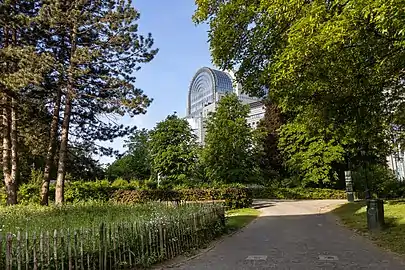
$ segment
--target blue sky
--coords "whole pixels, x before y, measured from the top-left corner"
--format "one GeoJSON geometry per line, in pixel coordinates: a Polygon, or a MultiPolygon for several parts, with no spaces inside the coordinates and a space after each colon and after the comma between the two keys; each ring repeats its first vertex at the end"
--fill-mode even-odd
{"type": "MultiPolygon", "coordinates": [[[[155,46],[160,50],[153,62],[143,65],[141,70],[136,73],[137,78],[136,87],[140,88],[150,97],[154,99],[146,114],[132,118],[124,117],[120,121],[124,124],[150,129],[154,127],[156,123],[164,119],[168,115],[176,111],[179,116],[185,116],[188,86],[194,74],[200,67],[211,66],[211,60],[207,35],[208,25],[201,25],[197,26],[192,22],[191,17],[195,9],[194,0],[134,0],[133,4],[141,15],[139,22],[139,32],[145,34],[151,32],[155,42],[155,46]]],[[[119,150],[123,150],[123,139],[118,139],[109,145],[119,150]]],[[[100,161],[104,163],[113,161],[114,159],[102,157],[100,161]]]]}

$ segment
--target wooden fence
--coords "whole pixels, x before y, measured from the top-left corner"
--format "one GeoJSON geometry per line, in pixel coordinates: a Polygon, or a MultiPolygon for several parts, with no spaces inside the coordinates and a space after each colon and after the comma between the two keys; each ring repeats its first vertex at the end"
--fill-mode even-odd
{"type": "Polygon", "coordinates": [[[9,233],[0,233],[0,268],[5,270],[18,269],[36,270],[41,269],[92,269],[96,270],[111,269],[126,269],[141,266],[147,266],[165,260],[170,259],[190,249],[200,247],[217,236],[223,230],[224,208],[214,207],[205,207],[199,212],[187,217],[180,216],[162,220],[151,220],[144,222],[101,224],[96,228],[82,228],[74,230],[62,230],[46,231],[38,233],[19,232],[15,234],[9,233]]]}

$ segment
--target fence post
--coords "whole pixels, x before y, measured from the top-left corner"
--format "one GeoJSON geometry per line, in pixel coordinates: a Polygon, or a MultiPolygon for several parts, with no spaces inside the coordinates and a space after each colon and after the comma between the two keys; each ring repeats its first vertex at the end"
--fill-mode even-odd
{"type": "Polygon", "coordinates": [[[32,245],[33,251],[33,267],[34,265],[33,269],[36,270],[38,269],[38,263],[37,259],[36,244],[37,241],[36,236],[36,232],[34,232],[33,237],[33,241],[32,245]]]}
{"type": "Polygon", "coordinates": [[[10,233],[7,234],[6,245],[6,269],[8,270],[12,270],[12,234],[10,233]]]}
{"type": "MultiPolygon", "coordinates": [[[[21,234],[19,230],[17,233],[17,269],[20,270],[21,270],[21,234]]],[[[2,249],[2,247],[0,242],[0,246],[2,249]]]]}
{"type": "Polygon", "coordinates": [[[100,225],[99,232],[99,270],[104,270],[103,257],[103,252],[104,242],[103,244],[104,239],[103,235],[104,231],[104,224],[103,221],[100,225]]]}
{"type": "Polygon", "coordinates": [[[68,258],[68,269],[71,270],[73,269],[72,257],[71,246],[71,237],[70,230],[68,227],[67,232],[67,242],[68,258]]]}
{"type": "Polygon", "coordinates": [[[47,267],[49,270],[51,265],[50,258],[50,237],[51,239],[49,231],[46,231],[45,236],[46,234],[46,246],[47,262],[47,267]]]}
{"type": "Polygon", "coordinates": [[[56,228],[54,231],[54,237],[53,241],[54,249],[54,258],[55,268],[58,269],[58,261],[57,246],[57,238],[58,234],[56,228]]]}
{"type": "Polygon", "coordinates": [[[163,225],[160,221],[159,226],[159,239],[160,255],[161,258],[159,259],[163,259],[164,257],[165,252],[164,247],[163,230],[163,225]]]}
{"type": "Polygon", "coordinates": [[[41,230],[40,235],[40,251],[39,249],[40,255],[40,261],[41,269],[44,269],[44,251],[43,242],[44,240],[43,233],[41,230]]]}

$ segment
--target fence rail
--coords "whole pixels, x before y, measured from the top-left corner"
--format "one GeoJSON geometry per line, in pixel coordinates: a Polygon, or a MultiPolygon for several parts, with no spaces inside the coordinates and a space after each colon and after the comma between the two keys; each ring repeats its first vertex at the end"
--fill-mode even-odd
{"type": "Polygon", "coordinates": [[[98,227],[69,230],[62,230],[46,231],[38,233],[21,232],[13,233],[0,233],[0,268],[5,270],[18,269],[36,270],[43,269],[60,269],[64,270],[79,269],[124,269],[139,266],[147,266],[176,256],[190,249],[200,247],[218,235],[223,228],[224,208],[217,206],[203,207],[202,211],[186,217],[182,216],[151,220],[147,222],[127,222],[106,224],[102,223],[98,227]]]}

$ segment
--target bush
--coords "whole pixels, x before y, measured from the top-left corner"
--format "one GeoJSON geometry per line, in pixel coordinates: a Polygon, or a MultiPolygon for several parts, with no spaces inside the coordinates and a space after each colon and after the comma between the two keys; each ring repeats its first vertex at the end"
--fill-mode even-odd
{"type": "Polygon", "coordinates": [[[346,192],[342,190],[327,189],[315,188],[285,188],[260,187],[256,188],[250,188],[253,198],[258,199],[346,199],[346,192]]]}
{"type": "Polygon", "coordinates": [[[108,180],[100,180],[102,181],[88,182],[74,182],[66,183],[65,192],[65,201],[68,202],[87,201],[91,200],[95,200],[108,201],[112,195],[114,191],[120,187],[114,187],[110,184],[108,180]]]}
{"type": "Polygon", "coordinates": [[[363,198],[362,194],[366,189],[366,183],[369,190],[372,196],[375,197],[390,199],[397,198],[401,198],[405,197],[405,184],[399,181],[392,171],[386,166],[379,164],[374,165],[370,165],[366,167],[359,168],[352,173],[353,182],[354,186],[354,190],[363,198]]]}
{"type": "MultiPolygon", "coordinates": [[[[118,179],[111,184],[106,180],[101,180],[93,182],[85,182],[81,181],[71,182],[67,182],[65,186],[65,201],[69,203],[75,202],[96,201],[101,201],[106,202],[110,200],[123,203],[141,203],[151,201],[208,201],[221,200],[225,202],[225,205],[231,208],[242,208],[251,206],[252,202],[252,190],[243,186],[238,184],[228,185],[216,185],[215,187],[201,188],[182,188],[178,186],[174,189],[168,188],[164,189],[164,187],[156,188],[156,182],[152,181],[135,181],[128,182],[122,179],[118,179]]],[[[25,204],[39,203],[40,199],[40,184],[28,183],[20,186],[18,194],[20,203],[25,204]]],[[[49,199],[53,201],[55,194],[55,185],[50,185],[49,199]]],[[[5,195],[3,191],[0,195],[5,195]]]]}
{"type": "Polygon", "coordinates": [[[18,202],[25,205],[28,204],[39,203],[40,199],[40,189],[38,184],[36,183],[26,183],[28,184],[23,184],[19,186],[18,195],[18,202]]]}
{"type": "Polygon", "coordinates": [[[115,192],[112,199],[117,202],[124,203],[142,203],[152,201],[206,201],[223,200],[226,206],[233,208],[245,208],[251,206],[252,202],[252,194],[250,190],[246,188],[225,188],[221,189],[190,189],[168,190],[159,189],[153,190],[119,190],[115,192]]]}
{"type": "Polygon", "coordinates": [[[130,183],[127,181],[121,178],[118,178],[110,185],[114,188],[120,188],[129,187],[130,183]]]}

